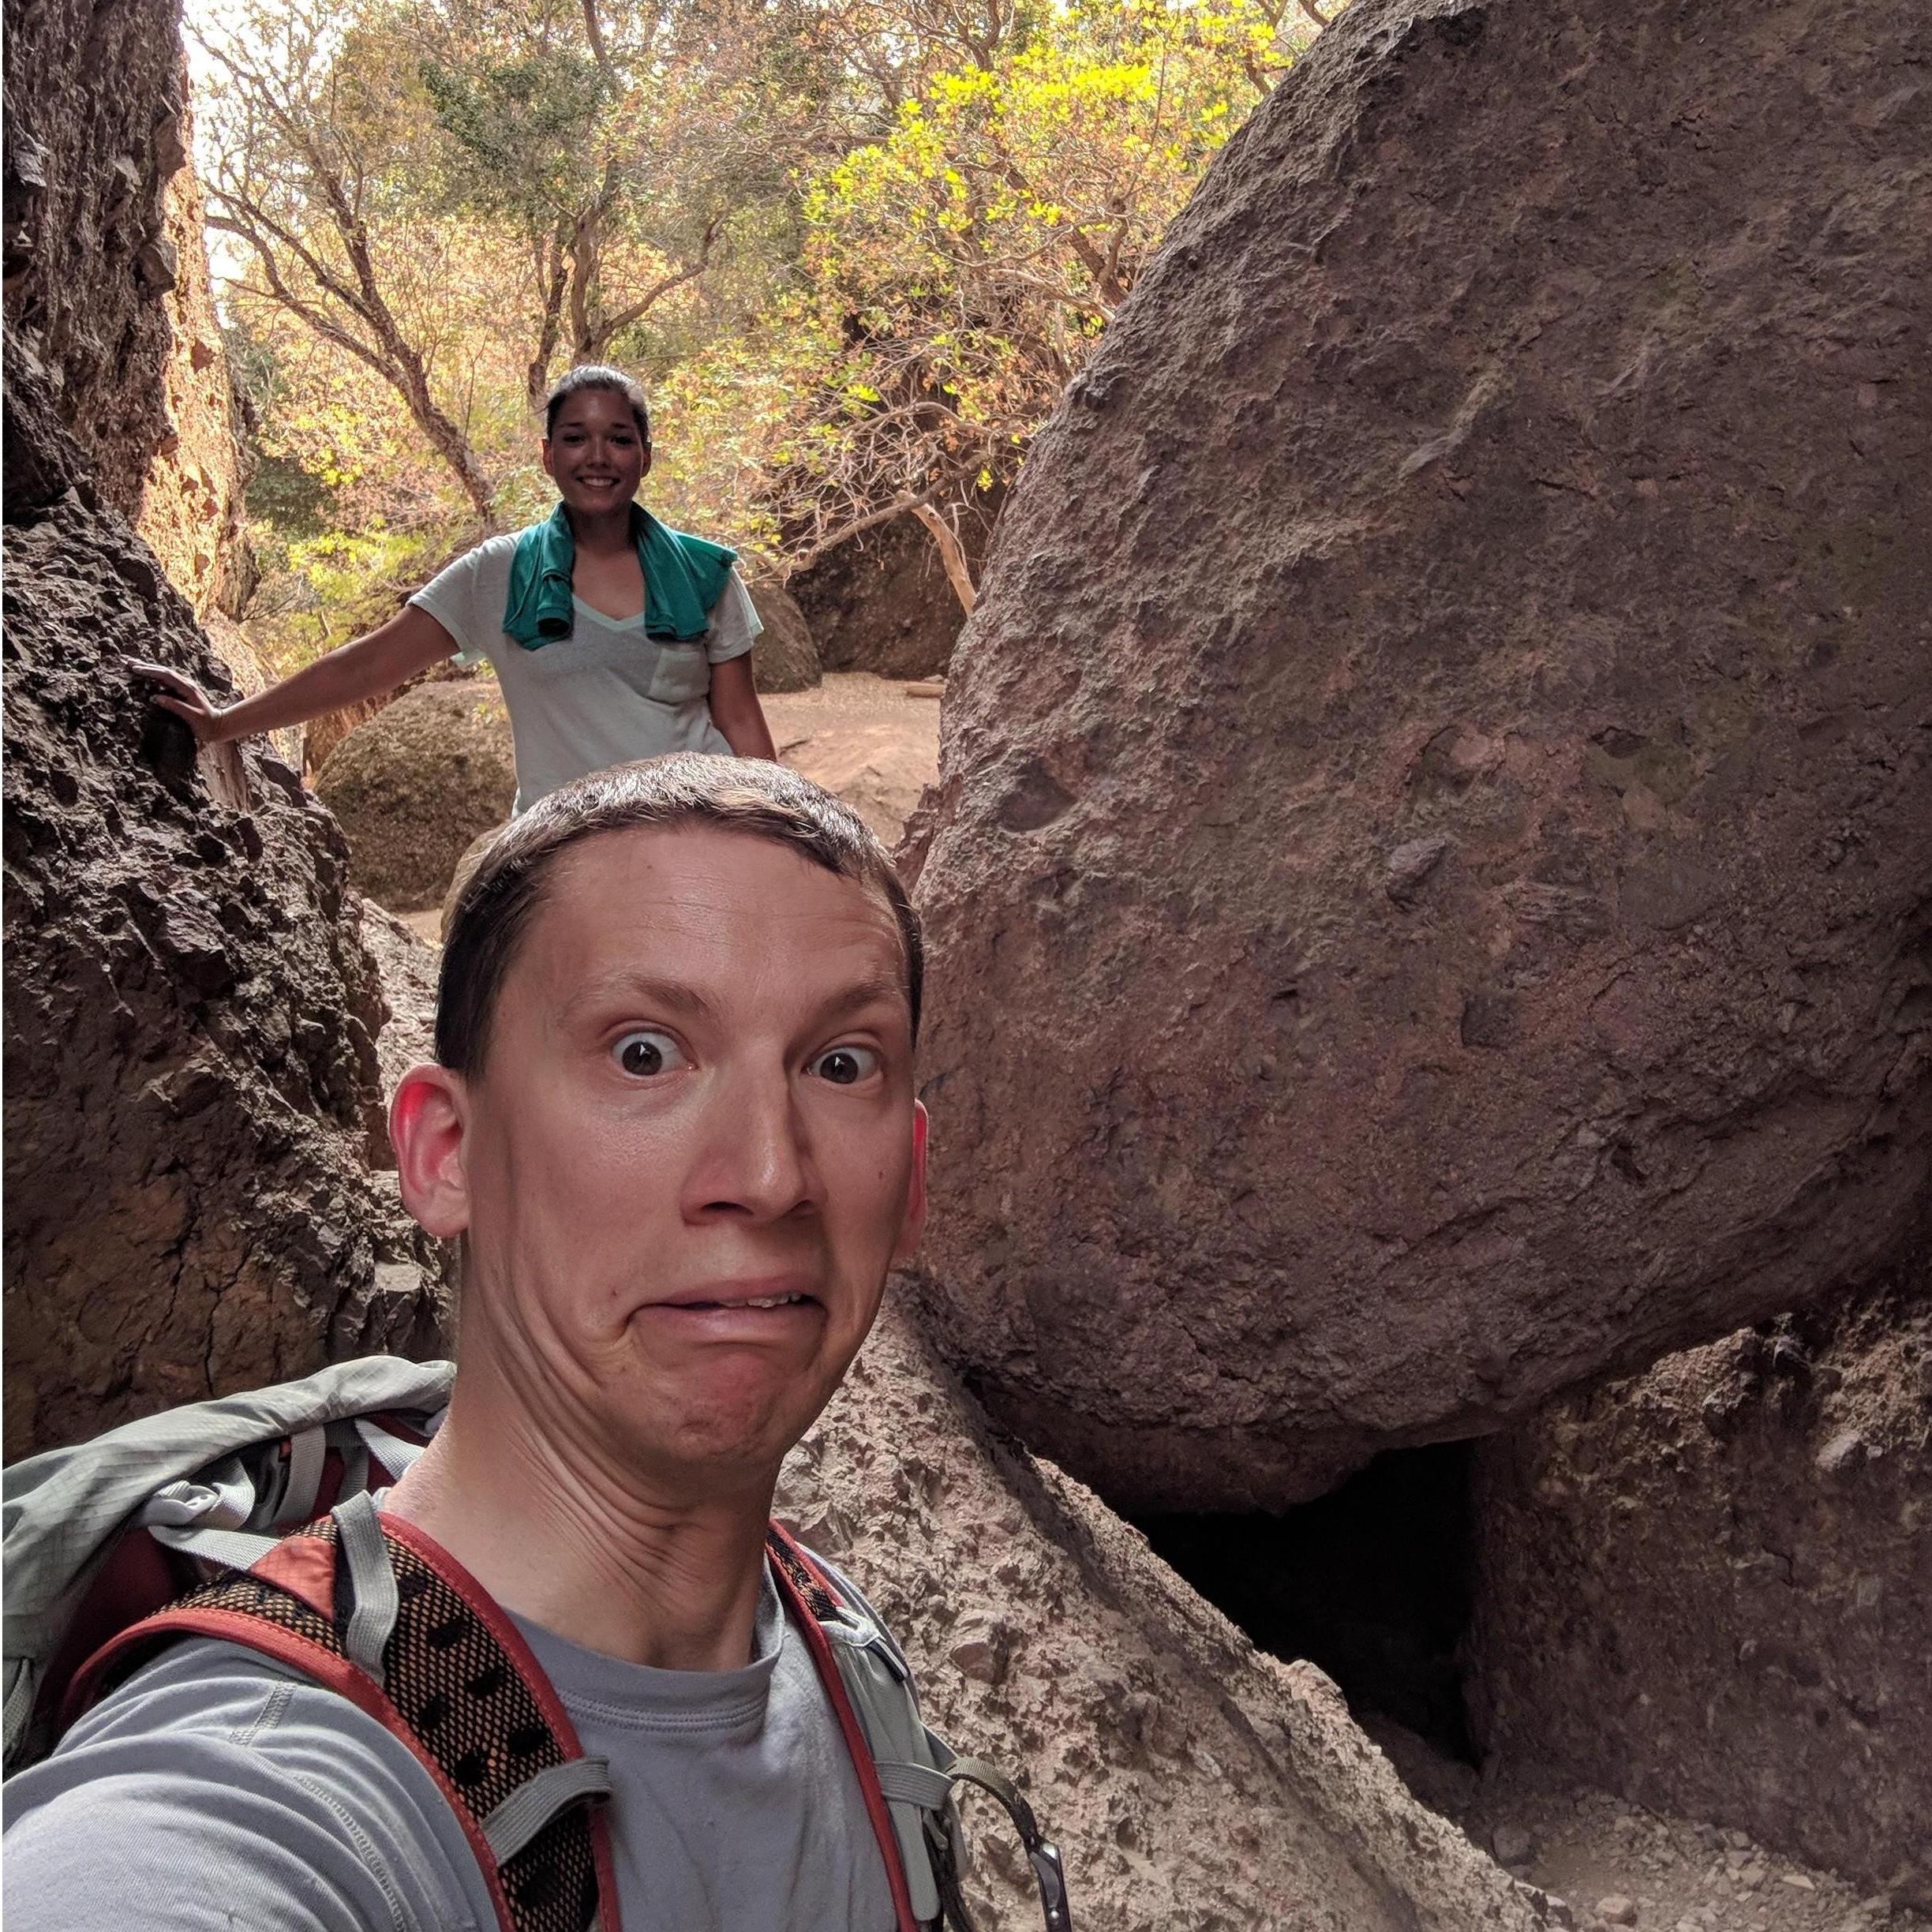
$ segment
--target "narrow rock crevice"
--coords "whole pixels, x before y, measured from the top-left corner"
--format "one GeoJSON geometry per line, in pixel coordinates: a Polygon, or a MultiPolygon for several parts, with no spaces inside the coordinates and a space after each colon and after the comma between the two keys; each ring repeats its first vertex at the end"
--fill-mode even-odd
{"type": "Polygon", "coordinates": [[[1136,1519],[1156,1552],[1262,1648],[1286,1661],[1309,1661],[1334,1679],[1357,1717],[1386,1717],[1423,1737],[1445,1756],[1473,1765],[1478,1758],[1463,1694],[1462,1654],[1473,1610],[1474,1551],[1470,1488],[1473,1444],[1461,1443],[1388,1451],[1327,1495],[1282,1513],[1164,1514],[1136,1519]]]}

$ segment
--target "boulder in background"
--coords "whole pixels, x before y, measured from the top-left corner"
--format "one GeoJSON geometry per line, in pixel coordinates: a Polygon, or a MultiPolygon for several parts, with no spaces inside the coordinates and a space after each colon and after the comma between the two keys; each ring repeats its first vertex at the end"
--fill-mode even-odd
{"type": "Polygon", "coordinates": [[[818,687],[823,676],[818,648],[803,612],[786,586],[774,577],[754,575],[747,585],[764,627],[753,646],[753,667],[756,687],[762,692],[788,692],[818,687]]]}
{"type": "MultiPolygon", "coordinates": [[[[966,618],[947,579],[938,551],[919,522],[909,515],[897,519],[839,545],[789,580],[788,586],[811,623],[826,669],[864,671],[893,678],[922,678],[945,673],[966,618]]],[[[985,548],[985,531],[970,518],[961,536],[975,566],[985,548]]]]}
{"type": "Polygon", "coordinates": [[[352,730],[333,751],[315,781],[316,795],[339,820],[350,845],[351,878],[358,888],[393,912],[418,912],[440,906],[460,857],[478,837],[507,820],[517,788],[509,714],[493,680],[471,679],[418,683],[352,730]]]}

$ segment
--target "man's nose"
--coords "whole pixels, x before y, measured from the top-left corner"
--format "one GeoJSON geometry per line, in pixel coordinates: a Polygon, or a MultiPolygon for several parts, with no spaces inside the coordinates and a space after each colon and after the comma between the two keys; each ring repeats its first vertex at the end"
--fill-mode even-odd
{"type": "Polygon", "coordinates": [[[740,1076],[718,1082],[708,1097],[695,1159],[687,1176],[687,1215],[740,1215],[758,1222],[777,1220],[818,1200],[817,1178],[790,1079],[781,1072],[740,1076]]]}

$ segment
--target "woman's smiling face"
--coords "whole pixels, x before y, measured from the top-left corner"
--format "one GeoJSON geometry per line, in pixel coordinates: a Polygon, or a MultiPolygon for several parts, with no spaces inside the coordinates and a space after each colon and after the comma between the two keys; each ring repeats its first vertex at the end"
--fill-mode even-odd
{"type": "Polygon", "coordinates": [[[565,398],[541,450],[544,467],[553,479],[565,504],[574,511],[590,515],[607,515],[628,507],[650,466],[650,454],[627,398],[616,391],[586,388],[565,398]]]}

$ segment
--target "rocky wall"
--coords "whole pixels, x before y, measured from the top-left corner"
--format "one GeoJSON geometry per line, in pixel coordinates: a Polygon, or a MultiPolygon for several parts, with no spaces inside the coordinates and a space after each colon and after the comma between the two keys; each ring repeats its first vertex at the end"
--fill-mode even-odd
{"type": "Polygon", "coordinates": [[[1568,1398],[1477,1451],[1476,1617],[1469,1643],[1470,1702],[1480,1742],[1499,1770],[1522,1770],[1605,1788],[1656,1810],[1714,1822],[1921,1906],[1932,1905],[1932,1242],[1881,1289],[1833,1311],[1780,1320],[1662,1361],[1643,1376],[1568,1398]]]}
{"type": "Polygon", "coordinates": [[[4,852],[6,1455],[10,1458],[161,1406],[306,1372],[332,1354],[434,1347],[447,1313],[440,1255],[402,1213],[388,1174],[376,1043],[388,1009],[346,893],[346,852],[339,829],[287,767],[252,745],[197,758],[187,730],[148,706],[128,661],[157,658],[220,692],[233,687],[152,552],[97,489],[94,465],[58,421],[51,388],[9,336],[6,369],[4,852]]]}
{"type": "Polygon", "coordinates": [[[1932,683],[1932,13],[1885,0],[1358,0],[1225,148],[1029,456],[951,669],[938,795],[918,828],[933,964],[923,1088],[934,1120],[933,1240],[912,1286],[948,1357],[1024,1440],[1135,1509],[1279,1508],[1325,1489],[1381,1448],[1485,1432],[1571,1384],[1834,1294],[1893,1261],[1932,1157],[1932,766],[1924,727],[1932,683]]]}
{"type": "MultiPolygon", "coordinates": [[[[174,256],[174,281],[160,298],[169,330],[169,348],[161,376],[166,425],[148,470],[136,527],[200,621],[240,619],[254,587],[256,571],[246,534],[245,496],[248,465],[243,446],[243,414],[213,296],[205,237],[204,193],[190,157],[169,179],[163,197],[163,237],[174,256]]],[[[238,633],[238,653],[221,635],[211,639],[245,688],[260,672],[238,633]]],[[[192,153],[192,133],[183,77],[180,140],[192,153]]]]}
{"type": "Polygon", "coordinates": [[[152,454],[168,432],[160,372],[168,351],[169,321],[163,299],[176,283],[179,262],[166,214],[167,185],[187,155],[177,0],[7,0],[0,174],[3,174],[5,314],[14,329],[13,356],[28,359],[40,370],[58,416],[92,462],[99,496],[125,516],[137,514],[152,454]]]}

